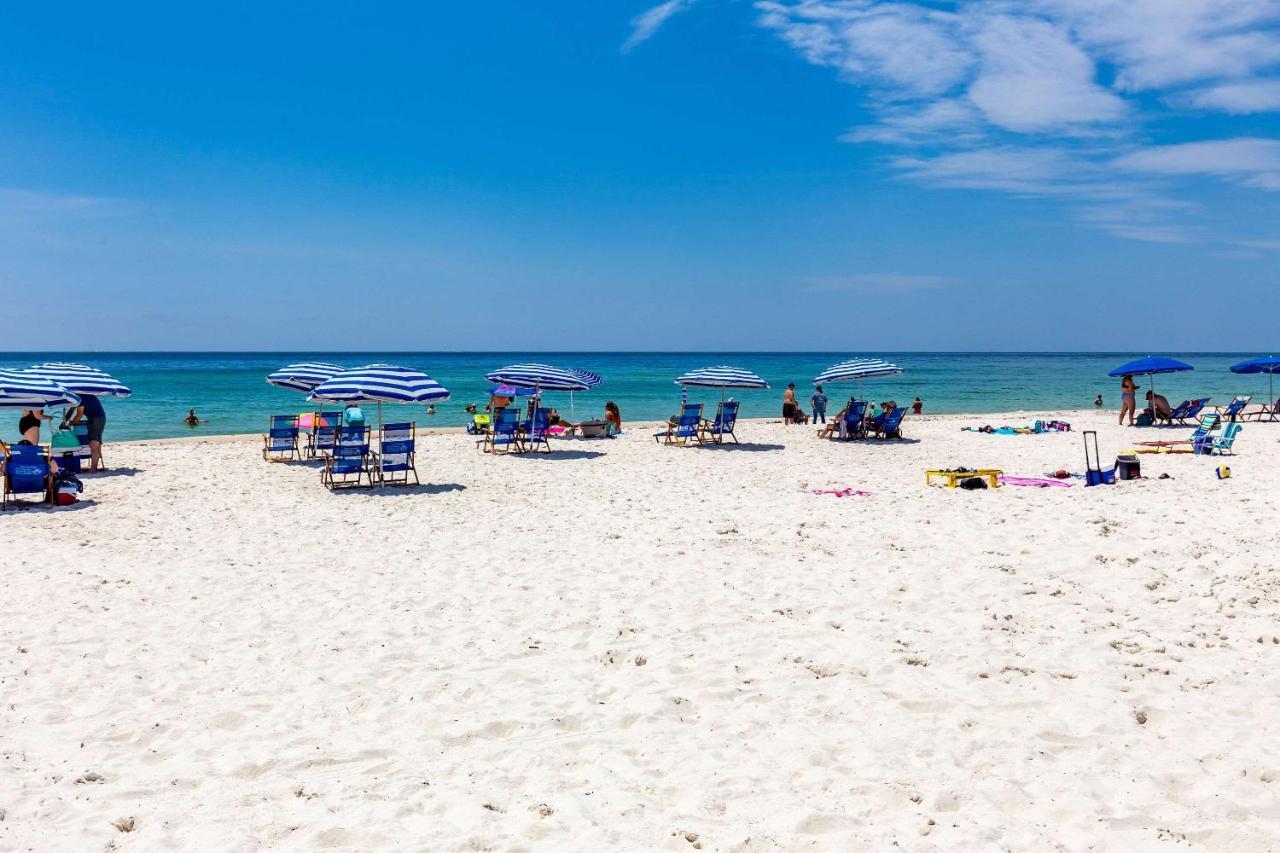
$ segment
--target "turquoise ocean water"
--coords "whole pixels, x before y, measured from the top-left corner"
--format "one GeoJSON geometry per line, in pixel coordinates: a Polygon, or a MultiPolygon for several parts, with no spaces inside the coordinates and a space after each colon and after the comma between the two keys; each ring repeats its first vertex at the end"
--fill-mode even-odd
{"type": "MultiPolygon", "coordinates": [[[[907,403],[918,395],[925,401],[925,413],[970,413],[1091,407],[1095,395],[1101,393],[1108,408],[1118,407],[1118,381],[1106,376],[1111,368],[1147,353],[586,353],[127,353],[36,352],[0,354],[0,368],[16,368],[53,360],[82,362],[106,370],[133,388],[134,397],[103,401],[108,411],[107,441],[192,435],[261,432],[270,414],[315,410],[303,395],[266,385],[265,375],[291,362],[317,360],[356,367],[371,362],[401,364],[424,370],[452,391],[452,398],[429,417],[423,407],[386,406],[383,417],[416,420],[420,427],[462,426],[466,421],[465,403],[484,403],[485,372],[512,362],[537,361],[598,372],[606,382],[591,392],[572,395],[576,417],[599,414],[606,399],[618,402],[625,420],[653,420],[672,415],[681,397],[673,378],[690,369],[724,363],[756,371],[773,386],[769,391],[731,391],[742,403],[745,417],[778,416],[782,389],[794,381],[807,411],[812,377],[837,361],[864,355],[885,358],[904,368],[903,375],[864,382],[865,397],[907,403]],[[191,406],[209,422],[192,430],[181,421],[191,406]]],[[[1221,403],[1238,394],[1253,394],[1258,402],[1267,394],[1267,376],[1236,376],[1227,370],[1231,364],[1263,353],[1165,353],[1196,366],[1193,372],[1156,377],[1156,388],[1176,404],[1184,398],[1211,395],[1221,403]]],[[[19,413],[0,409],[0,438],[14,438],[19,413]]],[[[832,413],[841,406],[851,386],[827,387],[832,413]]],[[[714,405],[720,395],[714,389],[690,389],[690,398],[714,405]]],[[[546,401],[567,414],[571,404],[569,394],[546,394],[546,401]]]]}

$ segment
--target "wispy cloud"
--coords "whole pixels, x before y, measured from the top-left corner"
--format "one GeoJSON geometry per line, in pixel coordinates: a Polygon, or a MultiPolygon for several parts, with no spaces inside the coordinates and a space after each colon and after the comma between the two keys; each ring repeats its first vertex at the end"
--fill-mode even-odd
{"type": "Polygon", "coordinates": [[[122,212],[132,206],[121,199],[81,194],[52,192],[0,186],[0,216],[7,220],[43,220],[53,217],[64,217],[68,215],[97,215],[122,212]]]}
{"type": "Polygon", "coordinates": [[[870,120],[845,131],[843,141],[889,147],[888,164],[904,177],[925,185],[1058,197],[1074,207],[1074,219],[1127,239],[1168,242],[1202,239],[1204,232],[1189,219],[1195,211],[1174,198],[1186,180],[1219,179],[1252,189],[1280,189],[1280,139],[1228,139],[1167,145],[1152,119],[1212,112],[1247,114],[1280,111],[1280,0],[954,0],[945,4],[921,0],[756,0],[757,20],[814,65],[831,68],[840,79],[864,91],[870,120]]]}
{"type": "Polygon", "coordinates": [[[958,280],[945,276],[913,274],[891,273],[871,273],[813,278],[808,281],[808,289],[813,292],[845,292],[898,294],[939,289],[953,285],[958,280]]]}
{"type": "Polygon", "coordinates": [[[628,53],[640,44],[652,37],[670,18],[691,6],[694,0],[668,0],[650,8],[631,20],[632,32],[620,48],[623,53],[628,53]]]}

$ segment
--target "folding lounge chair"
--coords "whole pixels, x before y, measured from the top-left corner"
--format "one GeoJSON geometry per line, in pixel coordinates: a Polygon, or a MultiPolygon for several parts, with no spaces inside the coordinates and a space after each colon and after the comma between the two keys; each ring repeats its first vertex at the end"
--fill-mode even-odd
{"type": "Polygon", "coordinates": [[[1258,411],[1246,415],[1242,414],[1241,417],[1251,417],[1256,421],[1274,421],[1280,418],[1280,398],[1273,403],[1263,403],[1258,411]]]}
{"type": "Polygon", "coordinates": [[[1211,398],[1200,398],[1191,402],[1191,404],[1183,414],[1176,418],[1180,424],[1184,424],[1189,420],[1197,419],[1211,398]]]}
{"type": "Polygon", "coordinates": [[[1170,425],[1175,421],[1181,422],[1184,421],[1192,407],[1195,405],[1195,401],[1188,400],[1181,403],[1177,406],[1173,408],[1167,416],[1162,416],[1156,419],[1163,420],[1170,425]]]}
{"type": "Polygon", "coordinates": [[[1227,424],[1221,434],[1211,435],[1195,444],[1195,451],[1199,454],[1211,454],[1216,453],[1224,455],[1229,453],[1234,455],[1233,445],[1236,438],[1243,428],[1241,424],[1233,421],[1227,424]]]}
{"type": "Polygon", "coordinates": [[[739,443],[734,433],[734,429],[739,408],[739,402],[735,400],[721,402],[718,406],[714,421],[703,421],[700,429],[701,435],[698,440],[710,440],[714,443],[721,444],[726,435],[732,438],[735,444],[739,443]]]}
{"type": "Polygon", "coordinates": [[[1233,400],[1226,408],[1219,408],[1219,413],[1223,419],[1230,422],[1234,422],[1238,419],[1245,408],[1251,402],[1251,396],[1237,396],[1233,400]]]}
{"type": "Polygon", "coordinates": [[[482,447],[485,453],[498,453],[507,452],[513,448],[517,451],[521,450],[518,434],[519,411],[514,407],[509,406],[497,410],[494,419],[492,428],[477,445],[482,447]]]}
{"type": "Polygon", "coordinates": [[[859,401],[851,398],[845,409],[844,414],[837,426],[837,429],[829,436],[833,439],[851,440],[865,438],[866,434],[865,416],[868,405],[866,401],[859,401]]]}
{"type": "Polygon", "coordinates": [[[334,445],[337,430],[341,424],[342,418],[342,412],[318,412],[314,414],[308,444],[308,455],[313,458],[330,454],[334,445]]]}
{"type": "Polygon", "coordinates": [[[416,438],[416,422],[383,425],[380,430],[378,448],[374,455],[375,467],[379,483],[383,485],[410,485],[410,475],[414,486],[419,484],[415,462],[416,438]]]}
{"type": "Polygon", "coordinates": [[[548,439],[550,425],[549,421],[550,415],[550,408],[539,407],[534,412],[521,438],[521,451],[528,452],[541,446],[549,453],[551,449],[548,439]]]}
{"type": "Polygon", "coordinates": [[[672,419],[665,430],[654,434],[655,441],[661,444],[686,446],[689,440],[693,439],[701,442],[699,428],[702,422],[702,404],[684,404],[680,415],[672,419]]]}
{"type": "Polygon", "coordinates": [[[877,437],[882,439],[893,438],[902,438],[901,429],[901,423],[907,412],[906,407],[897,407],[887,414],[883,416],[877,430],[877,437]]]}
{"type": "Polygon", "coordinates": [[[270,421],[269,432],[264,437],[263,457],[265,461],[275,462],[290,461],[299,457],[299,437],[298,418],[294,415],[272,415],[270,421]]]}
{"type": "Polygon", "coordinates": [[[322,483],[332,490],[348,488],[371,488],[374,484],[374,473],[370,466],[370,430],[366,427],[339,427],[333,449],[322,471],[322,483]]]}
{"type": "Polygon", "coordinates": [[[0,510],[6,509],[11,495],[15,500],[19,494],[40,494],[43,502],[54,505],[53,479],[48,451],[44,447],[25,445],[6,445],[0,442],[0,469],[4,476],[3,492],[0,496],[0,510]]]}

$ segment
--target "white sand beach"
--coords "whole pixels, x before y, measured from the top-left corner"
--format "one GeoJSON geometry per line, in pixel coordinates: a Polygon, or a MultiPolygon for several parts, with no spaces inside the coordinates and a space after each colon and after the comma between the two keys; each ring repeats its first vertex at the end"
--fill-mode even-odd
{"type": "Polygon", "coordinates": [[[1110,411],[907,418],[905,442],[819,442],[813,429],[744,421],[740,448],[664,448],[638,426],[618,440],[556,441],[556,454],[491,458],[458,433],[422,436],[418,461],[423,487],[329,494],[314,464],[264,464],[257,439],[107,445],[108,475],[86,476],[86,502],[65,510],[34,509],[0,514],[4,595],[0,603],[0,850],[1070,850],[1275,850],[1280,842],[1280,590],[1274,521],[1280,506],[1280,424],[1245,424],[1233,457],[1143,456],[1144,480],[1109,487],[1019,488],[972,492],[925,487],[924,470],[965,464],[1033,478],[1053,469],[1084,470],[1080,428],[1099,428],[1104,461],[1141,438],[1183,438],[1189,429],[1121,430],[1110,411]],[[961,425],[1025,423],[1034,417],[1062,417],[1077,432],[1009,437],[960,432],[961,425]],[[843,486],[871,493],[847,498],[808,492],[843,486]],[[1224,461],[1235,476],[1218,481],[1212,469],[1224,461]]]}

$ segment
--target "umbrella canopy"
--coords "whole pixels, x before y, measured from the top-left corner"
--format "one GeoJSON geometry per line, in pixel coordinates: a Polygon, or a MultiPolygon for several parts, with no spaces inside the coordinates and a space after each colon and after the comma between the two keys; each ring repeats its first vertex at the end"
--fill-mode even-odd
{"type": "Polygon", "coordinates": [[[105,372],[85,365],[70,363],[50,362],[34,366],[24,371],[54,382],[73,393],[122,398],[131,396],[132,390],[105,372]]]}
{"type": "Polygon", "coordinates": [[[758,375],[744,369],[723,365],[694,370],[684,374],[674,380],[675,384],[700,387],[768,389],[769,385],[758,375]]]}
{"type": "Polygon", "coordinates": [[[599,376],[587,372],[561,368],[543,364],[527,363],[506,366],[485,374],[485,379],[491,382],[522,386],[532,386],[537,391],[587,391],[599,383],[599,376]]]}
{"type": "Polygon", "coordinates": [[[37,409],[49,406],[78,406],[80,402],[79,396],[57,383],[26,371],[0,370],[0,408],[27,409],[37,409]]]}
{"type": "Polygon", "coordinates": [[[828,384],[852,381],[860,381],[864,379],[896,375],[902,373],[903,369],[891,363],[878,359],[869,359],[863,358],[850,360],[836,364],[820,374],[813,381],[814,385],[828,384]]]}
{"type": "Polygon", "coordinates": [[[487,389],[486,394],[491,397],[497,396],[502,397],[513,397],[533,396],[536,392],[535,388],[520,386],[514,386],[506,384],[497,384],[487,389]]]}
{"type": "Polygon", "coordinates": [[[411,368],[382,364],[374,364],[343,371],[315,387],[308,396],[307,400],[350,401],[369,401],[403,403],[432,403],[448,400],[450,392],[425,373],[411,368]]]}
{"type": "Polygon", "coordinates": [[[1230,367],[1231,372],[1239,374],[1251,374],[1264,373],[1271,374],[1280,373],[1280,357],[1266,356],[1247,360],[1230,367]]]}
{"type": "Polygon", "coordinates": [[[1128,362],[1110,371],[1108,375],[1112,377],[1118,377],[1138,375],[1152,375],[1194,370],[1192,366],[1176,359],[1165,357],[1155,357],[1149,356],[1128,362]]]}
{"type": "Polygon", "coordinates": [[[345,369],[334,364],[307,362],[291,364],[266,376],[267,383],[294,391],[309,392],[345,369]]]}

